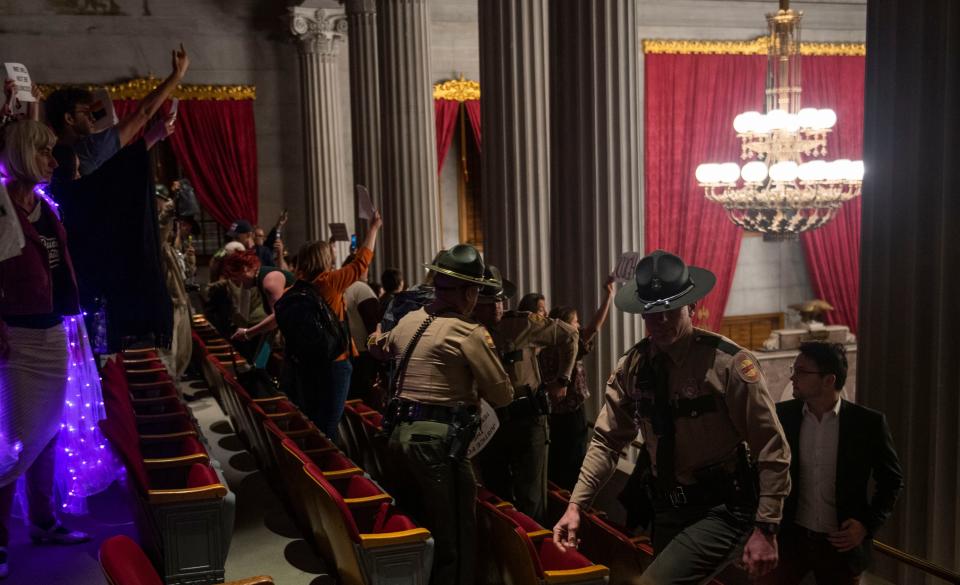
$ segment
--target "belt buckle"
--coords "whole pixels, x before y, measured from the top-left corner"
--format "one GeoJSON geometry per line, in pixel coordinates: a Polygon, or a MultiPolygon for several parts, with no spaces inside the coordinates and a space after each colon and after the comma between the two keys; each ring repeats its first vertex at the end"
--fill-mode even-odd
{"type": "Polygon", "coordinates": [[[688,501],[682,486],[678,485],[668,494],[668,499],[673,507],[677,508],[688,503],[688,501]]]}

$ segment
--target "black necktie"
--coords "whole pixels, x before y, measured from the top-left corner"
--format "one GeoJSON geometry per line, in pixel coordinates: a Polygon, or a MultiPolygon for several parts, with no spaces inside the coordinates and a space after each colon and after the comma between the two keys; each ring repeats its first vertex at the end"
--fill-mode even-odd
{"type": "Polygon", "coordinates": [[[658,487],[665,491],[673,488],[675,484],[674,469],[675,435],[675,428],[672,410],[670,403],[669,380],[669,359],[665,353],[660,353],[654,358],[653,363],[655,387],[654,414],[654,430],[657,435],[656,466],[658,487]]]}

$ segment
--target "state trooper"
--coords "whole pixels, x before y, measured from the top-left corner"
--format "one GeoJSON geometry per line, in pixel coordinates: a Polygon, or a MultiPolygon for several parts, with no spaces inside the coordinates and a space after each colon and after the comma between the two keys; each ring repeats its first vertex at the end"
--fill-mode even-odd
{"type": "Polygon", "coordinates": [[[647,525],[652,520],[652,537],[656,558],[637,582],[656,585],[705,583],[738,555],[752,577],[771,571],[777,563],[776,535],[784,501],[790,490],[789,448],[757,362],[751,354],[723,336],[693,327],[691,317],[694,304],[709,292],[717,280],[710,271],[685,264],[678,256],[659,250],[640,260],[634,279],[617,293],[615,306],[628,313],[641,313],[649,335],[623,355],[607,384],[605,402],[595,426],[595,432],[567,510],[554,529],[555,542],[561,547],[576,547],[581,514],[614,473],[622,450],[641,432],[645,448],[621,498],[628,510],[631,524],[647,525]]]}
{"type": "Polygon", "coordinates": [[[549,394],[560,400],[565,393],[576,361],[579,332],[563,321],[524,311],[504,311],[504,302],[515,294],[516,286],[502,277],[496,266],[489,266],[486,275],[489,280],[501,283],[483,287],[473,316],[489,330],[513,387],[514,401],[496,410],[501,425],[488,444],[476,458],[484,485],[497,495],[514,503],[517,509],[542,522],[546,511],[548,446],[549,394]],[[548,347],[556,347],[560,357],[557,379],[541,381],[537,358],[538,351],[548,347]]]}
{"type": "Polygon", "coordinates": [[[467,317],[475,305],[481,285],[490,284],[484,277],[484,266],[480,254],[472,246],[460,244],[452,248],[426,267],[434,272],[435,299],[425,307],[409,313],[389,332],[371,338],[370,350],[376,358],[399,360],[393,379],[392,394],[384,425],[391,429],[388,447],[413,485],[412,500],[405,503],[432,533],[435,542],[434,563],[431,579],[432,584],[473,584],[476,548],[476,479],[466,451],[479,422],[478,409],[480,397],[494,406],[508,405],[513,397],[512,385],[500,361],[489,333],[483,326],[467,317]]]}

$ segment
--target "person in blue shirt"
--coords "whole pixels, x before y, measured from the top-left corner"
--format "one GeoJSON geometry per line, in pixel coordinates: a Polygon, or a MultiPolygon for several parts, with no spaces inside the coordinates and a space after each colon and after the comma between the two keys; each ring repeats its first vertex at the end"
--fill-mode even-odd
{"type": "MultiPolygon", "coordinates": [[[[54,91],[44,103],[48,122],[58,137],[58,143],[71,147],[79,160],[79,172],[82,177],[91,174],[136,137],[146,124],[157,112],[165,101],[169,98],[188,70],[190,61],[186,51],[181,43],[179,49],[172,51],[172,72],[161,84],[143,99],[135,110],[120,120],[118,124],[101,132],[94,132],[95,121],[93,109],[95,104],[94,96],[89,90],[78,87],[67,87],[54,91]]],[[[174,115],[168,115],[160,129],[168,129],[167,134],[171,133],[174,115]]],[[[157,140],[148,141],[148,147],[157,140]]]]}

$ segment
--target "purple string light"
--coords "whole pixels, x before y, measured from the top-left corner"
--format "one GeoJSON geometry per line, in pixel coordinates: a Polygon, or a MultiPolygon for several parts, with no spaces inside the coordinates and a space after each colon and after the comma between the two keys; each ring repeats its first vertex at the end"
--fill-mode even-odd
{"type": "Polygon", "coordinates": [[[58,456],[55,478],[62,509],[73,514],[86,513],[86,498],[105,490],[117,477],[119,466],[100,431],[97,422],[105,417],[100,380],[82,317],[76,315],[63,318],[68,344],[68,372],[66,398],[58,441],[58,456]]]}

